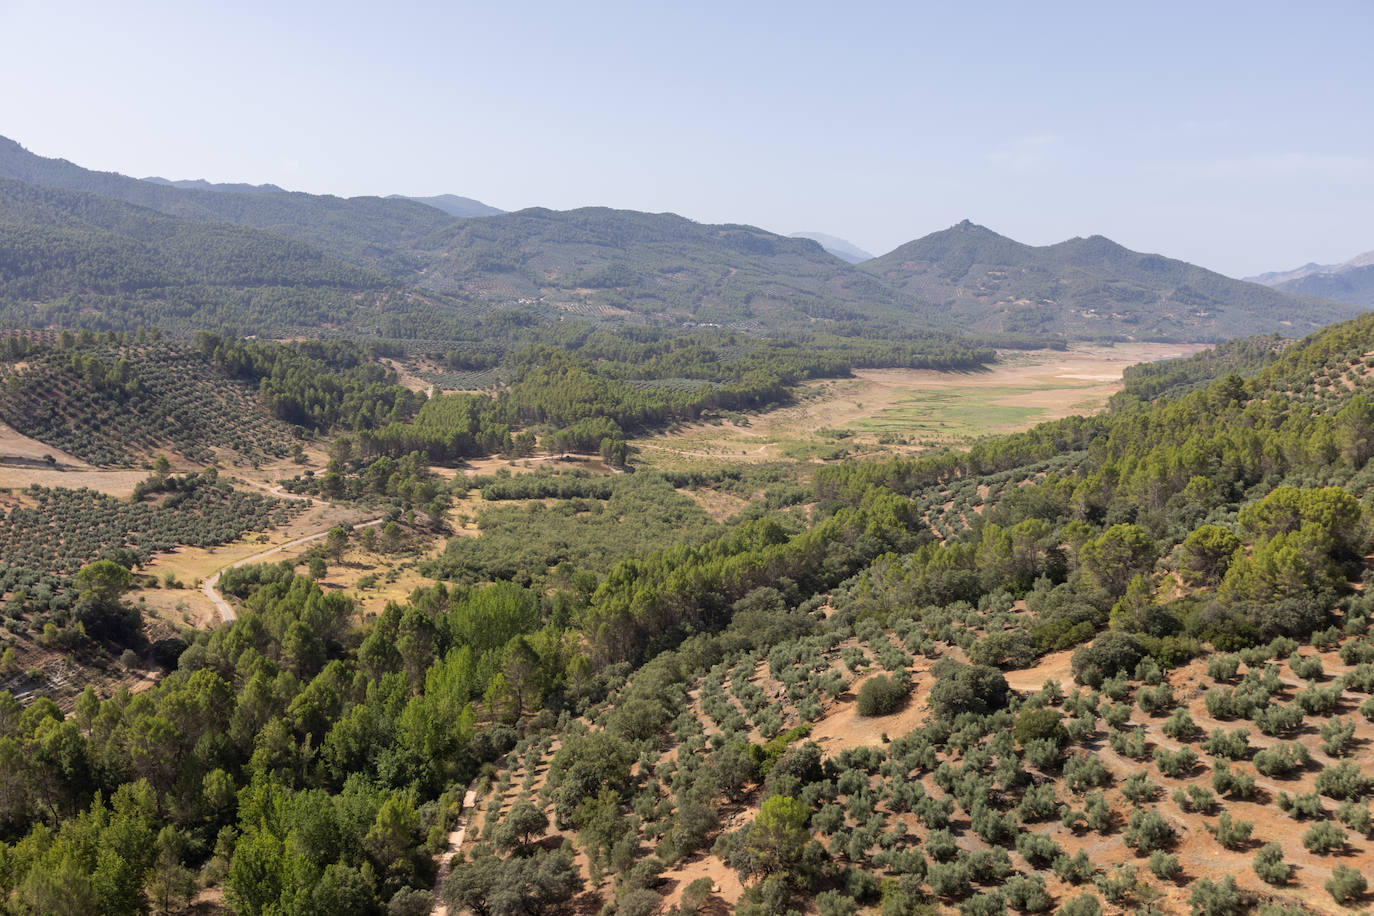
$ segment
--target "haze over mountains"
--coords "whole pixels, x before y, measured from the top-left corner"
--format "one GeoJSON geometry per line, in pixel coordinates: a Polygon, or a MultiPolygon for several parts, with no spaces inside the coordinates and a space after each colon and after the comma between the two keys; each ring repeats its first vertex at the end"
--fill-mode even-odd
{"type": "Polygon", "coordinates": [[[864,253],[832,237],[794,238],[743,225],[703,225],[679,216],[593,207],[561,212],[537,208],[506,214],[468,198],[331,197],[262,186],[140,180],[35,155],[0,137],[0,178],[7,178],[0,207],[6,242],[0,252],[0,306],[9,321],[32,321],[58,308],[69,316],[98,309],[112,322],[154,317],[165,305],[187,325],[214,317],[218,325],[265,331],[263,302],[300,288],[314,305],[297,315],[303,329],[315,321],[342,331],[382,333],[390,309],[418,308],[437,316],[512,307],[605,320],[717,325],[755,333],[829,329],[862,336],[923,330],[1065,339],[1213,340],[1274,331],[1295,336],[1356,313],[1359,307],[1239,281],[1164,256],[1139,254],[1098,236],[1034,248],[965,222],[856,265],[848,261],[864,253]],[[115,298],[96,306],[92,294],[115,298]]]}
{"type": "Polygon", "coordinates": [[[429,197],[404,197],[400,195],[389,195],[388,199],[406,199],[431,206],[457,218],[471,218],[498,215],[507,212],[474,199],[451,194],[443,194],[429,197]]]}
{"type": "Polygon", "coordinates": [[[1294,270],[1267,273],[1248,279],[1288,293],[1317,296],[1351,303],[1374,309],[1374,251],[1368,251],[1341,264],[1333,265],[1321,265],[1310,263],[1294,270]]]}
{"type": "Polygon", "coordinates": [[[823,233],[811,231],[791,233],[790,237],[810,239],[819,242],[826,251],[852,264],[856,264],[873,258],[872,254],[858,247],[844,239],[823,233]]]}

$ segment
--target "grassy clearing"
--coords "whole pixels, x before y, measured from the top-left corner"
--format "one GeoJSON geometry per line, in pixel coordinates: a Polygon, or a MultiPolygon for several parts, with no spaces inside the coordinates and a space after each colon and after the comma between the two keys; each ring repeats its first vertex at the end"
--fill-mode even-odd
{"type": "Polygon", "coordinates": [[[860,370],[852,378],[818,381],[801,389],[794,404],[762,414],[682,427],[675,431],[632,441],[640,463],[659,468],[704,468],[722,463],[752,463],[785,460],[819,462],[863,455],[908,455],[931,447],[963,445],[980,436],[1023,430],[1043,421],[1100,410],[1120,385],[1126,365],[1187,355],[1203,348],[1197,345],[1130,344],[1076,348],[1061,352],[1003,352],[995,365],[985,372],[945,372],[929,370],[860,370]]]}

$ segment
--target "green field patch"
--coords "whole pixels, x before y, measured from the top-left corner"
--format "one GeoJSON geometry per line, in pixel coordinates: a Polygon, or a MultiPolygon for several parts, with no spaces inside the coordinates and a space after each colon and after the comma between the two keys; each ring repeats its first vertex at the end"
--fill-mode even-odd
{"type": "Polygon", "coordinates": [[[848,427],[860,432],[881,436],[904,436],[919,435],[958,438],[968,438],[1009,429],[1023,428],[1038,422],[1048,414],[1048,408],[1005,404],[998,402],[1025,392],[1024,388],[970,388],[943,389],[918,392],[873,416],[853,422],[848,427]]]}

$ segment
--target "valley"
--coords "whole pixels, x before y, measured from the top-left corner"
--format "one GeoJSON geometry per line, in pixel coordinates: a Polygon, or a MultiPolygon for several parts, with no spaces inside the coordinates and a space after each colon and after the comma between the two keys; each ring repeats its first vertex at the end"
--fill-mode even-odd
{"type": "Polygon", "coordinates": [[[1000,351],[996,362],[979,371],[951,372],[928,370],[871,369],[855,371],[853,378],[809,383],[796,392],[798,404],[735,420],[689,426],[659,436],[630,440],[648,467],[685,468],[723,462],[812,461],[837,458],[914,455],[938,447],[964,447],[978,437],[1020,431],[1040,422],[1099,411],[1120,387],[1122,369],[1133,364],[1181,357],[1203,350],[1203,345],[1153,344],[1118,344],[1111,346],[1074,346],[1065,351],[1000,351]]]}
{"type": "Polygon", "coordinates": [[[615,916],[1002,916],[1013,913],[1302,916],[1359,912],[1370,903],[1374,826],[1374,317],[1354,303],[1295,295],[1091,237],[1031,247],[966,221],[877,256],[746,226],[608,208],[498,210],[458,196],[338,198],[254,183],[140,180],[41,157],[0,139],[0,914],[59,914],[615,916]]]}

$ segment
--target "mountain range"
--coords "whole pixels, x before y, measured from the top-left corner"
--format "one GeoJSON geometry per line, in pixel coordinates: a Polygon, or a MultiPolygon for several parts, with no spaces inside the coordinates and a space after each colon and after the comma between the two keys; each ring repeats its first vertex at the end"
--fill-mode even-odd
{"type": "Polygon", "coordinates": [[[1310,263],[1294,270],[1267,273],[1248,279],[1288,293],[1316,296],[1353,303],[1366,308],[1374,308],[1374,251],[1369,251],[1336,265],[1321,265],[1310,263]]]}
{"type": "Polygon", "coordinates": [[[873,258],[872,254],[841,238],[819,232],[810,231],[791,233],[790,238],[806,238],[818,242],[829,253],[851,264],[856,264],[873,258]]]}
{"type": "Polygon", "coordinates": [[[1125,335],[1147,339],[1219,339],[1238,335],[1231,330],[1240,326],[1298,335],[1356,313],[1357,307],[1309,297],[1295,297],[1159,255],[1133,252],[1101,236],[1073,239],[1047,246],[1024,245],[968,221],[911,242],[860,266],[894,288],[947,310],[958,326],[981,331],[1087,338],[1125,335]]]}
{"type": "MultiPolygon", "coordinates": [[[[747,225],[703,225],[673,214],[590,208],[559,212],[541,208],[460,218],[447,210],[486,205],[465,198],[333,197],[255,186],[136,179],[35,155],[0,137],[0,178],[9,179],[0,198],[0,219],[8,239],[0,249],[0,308],[10,321],[39,320],[61,306],[67,316],[101,310],[105,321],[119,323],[131,299],[174,304],[180,327],[214,315],[219,324],[265,333],[310,331],[318,319],[339,332],[381,333],[386,304],[419,308],[429,317],[518,306],[551,316],[568,313],[596,320],[716,325],[756,333],[827,329],[861,337],[926,329],[1069,339],[1213,340],[1274,331],[1295,336],[1355,313],[1358,307],[1239,281],[1167,257],[1135,253],[1099,236],[1033,248],[964,221],[855,266],[811,238],[786,237],[747,225]],[[292,323],[262,324],[266,310],[235,305],[265,298],[276,301],[298,287],[317,305],[292,313],[292,323]],[[367,320],[355,327],[352,316],[360,300],[367,320]],[[119,297],[92,307],[91,295],[119,297]],[[187,297],[215,300],[190,307],[187,297]]],[[[137,316],[145,322],[163,307],[153,304],[137,316]]]]}

